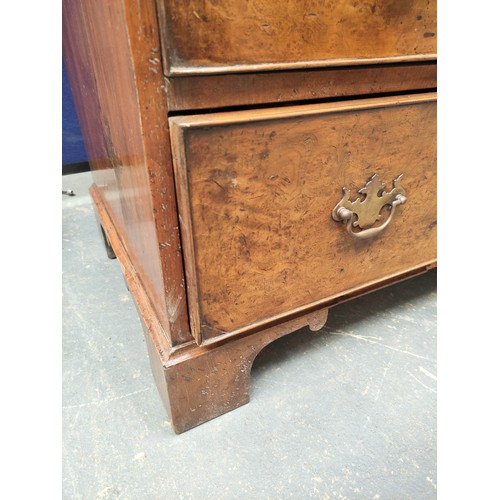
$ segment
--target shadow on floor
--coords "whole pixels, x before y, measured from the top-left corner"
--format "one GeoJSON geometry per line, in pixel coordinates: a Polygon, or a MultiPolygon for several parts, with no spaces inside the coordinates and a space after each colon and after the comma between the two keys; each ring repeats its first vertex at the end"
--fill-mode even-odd
{"type": "MultiPolygon", "coordinates": [[[[252,367],[252,383],[257,382],[271,367],[275,368],[281,364],[289,362],[290,358],[302,356],[309,351],[320,347],[324,342],[324,337],[332,337],[331,333],[337,331],[353,331],[356,324],[369,320],[375,316],[389,313],[423,296],[436,293],[437,285],[437,270],[433,269],[424,274],[384,288],[333,307],[329,311],[329,316],[325,327],[317,332],[312,332],[306,327],[283,337],[266,346],[258,355],[252,367]]],[[[339,341],[340,337],[333,337],[333,341],[339,341]]]]}

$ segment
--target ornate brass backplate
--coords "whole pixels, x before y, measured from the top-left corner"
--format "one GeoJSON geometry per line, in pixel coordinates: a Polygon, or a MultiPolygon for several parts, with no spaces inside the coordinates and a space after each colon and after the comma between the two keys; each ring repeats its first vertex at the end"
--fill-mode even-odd
{"type": "Polygon", "coordinates": [[[384,191],[385,185],[377,174],[374,174],[362,189],[358,191],[363,197],[357,199],[353,202],[350,201],[351,192],[348,188],[343,188],[343,197],[340,202],[336,205],[332,212],[332,218],[336,221],[347,223],[348,232],[355,237],[365,239],[374,236],[382,231],[391,222],[397,205],[403,204],[407,201],[405,190],[401,185],[401,181],[403,174],[399,175],[393,182],[394,188],[388,192],[384,191]],[[381,218],[380,212],[385,205],[391,205],[391,212],[387,220],[380,226],[374,228],[370,227],[381,218]],[[364,230],[356,232],[351,231],[354,226],[364,230]]]}

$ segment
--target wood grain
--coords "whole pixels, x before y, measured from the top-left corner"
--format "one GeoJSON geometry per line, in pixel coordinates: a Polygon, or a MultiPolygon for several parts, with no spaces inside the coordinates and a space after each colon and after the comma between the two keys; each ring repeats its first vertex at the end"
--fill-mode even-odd
{"type": "Polygon", "coordinates": [[[142,280],[165,331],[173,345],[190,339],[185,298],[184,281],[175,195],[170,155],[166,99],[160,60],[160,49],[154,0],[128,0],[121,2],[90,0],[64,0],[63,5],[63,52],[89,159],[91,164],[94,180],[124,243],[130,258],[142,280]]]}
{"type": "Polygon", "coordinates": [[[276,317],[328,303],[356,289],[429,264],[436,259],[436,117],[435,94],[371,99],[347,102],[171,118],[171,130],[186,266],[191,324],[195,337],[204,340],[242,331],[258,324],[263,327],[276,317]],[[343,186],[357,192],[376,172],[389,185],[403,172],[408,200],[382,235],[370,241],[359,241],[349,236],[343,225],[332,221],[330,212],[341,198],[343,186]]]}
{"type": "Polygon", "coordinates": [[[167,393],[164,404],[170,411],[172,426],[175,433],[180,433],[250,402],[250,378],[252,365],[256,357],[266,345],[287,334],[307,326],[314,330],[319,325],[323,326],[327,316],[327,310],[317,312],[297,318],[247,337],[242,338],[216,346],[194,348],[189,351],[189,355],[173,356],[164,366],[164,376],[167,393]]]}
{"type": "Polygon", "coordinates": [[[435,61],[426,63],[399,64],[353,67],[344,67],[324,69],[280,72],[266,72],[247,74],[234,74],[174,77],[166,80],[168,106],[170,111],[213,109],[226,107],[273,104],[382,93],[414,91],[420,89],[435,89],[437,85],[437,69],[435,61]]]}
{"type": "Polygon", "coordinates": [[[165,66],[168,76],[181,75],[255,71],[403,61],[433,59],[436,55],[436,0],[375,0],[371,2],[348,0],[325,1],[321,0],[288,0],[280,2],[253,0],[242,2],[238,0],[157,0],[161,30],[165,66]]]}

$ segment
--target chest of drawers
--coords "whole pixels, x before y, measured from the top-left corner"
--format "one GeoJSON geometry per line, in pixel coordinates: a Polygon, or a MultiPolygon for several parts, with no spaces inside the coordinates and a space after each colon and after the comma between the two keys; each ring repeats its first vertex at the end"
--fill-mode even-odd
{"type": "Polygon", "coordinates": [[[176,432],[182,432],[248,402],[251,365],[262,348],[275,339],[300,328],[320,329],[326,322],[328,307],[422,272],[436,265],[436,5],[432,0],[331,1],[147,0],[67,0],[63,1],[64,55],[93,173],[92,197],[108,255],[117,257],[143,323],[153,375],[176,432]]]}

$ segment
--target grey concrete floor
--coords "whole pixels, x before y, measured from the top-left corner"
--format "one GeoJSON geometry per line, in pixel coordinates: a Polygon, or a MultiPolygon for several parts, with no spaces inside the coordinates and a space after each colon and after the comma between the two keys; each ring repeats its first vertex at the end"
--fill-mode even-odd
{"type": "Polygon", "coordinates": [[[330,309],[328,323],[320,332],[298,331],[270,344],[257,358],[252,370],[251,403],[178,436],[174,434],[153,382],[140,322],[117,261],[108,260],[98,233],[87,189],[91,181],[88,173],[63,177],[63,188],[74,189],[76,196],[63,198],[63,497],[70,499],[374,499],[436,499],[436,275],[434,271],[330,309]]]}

